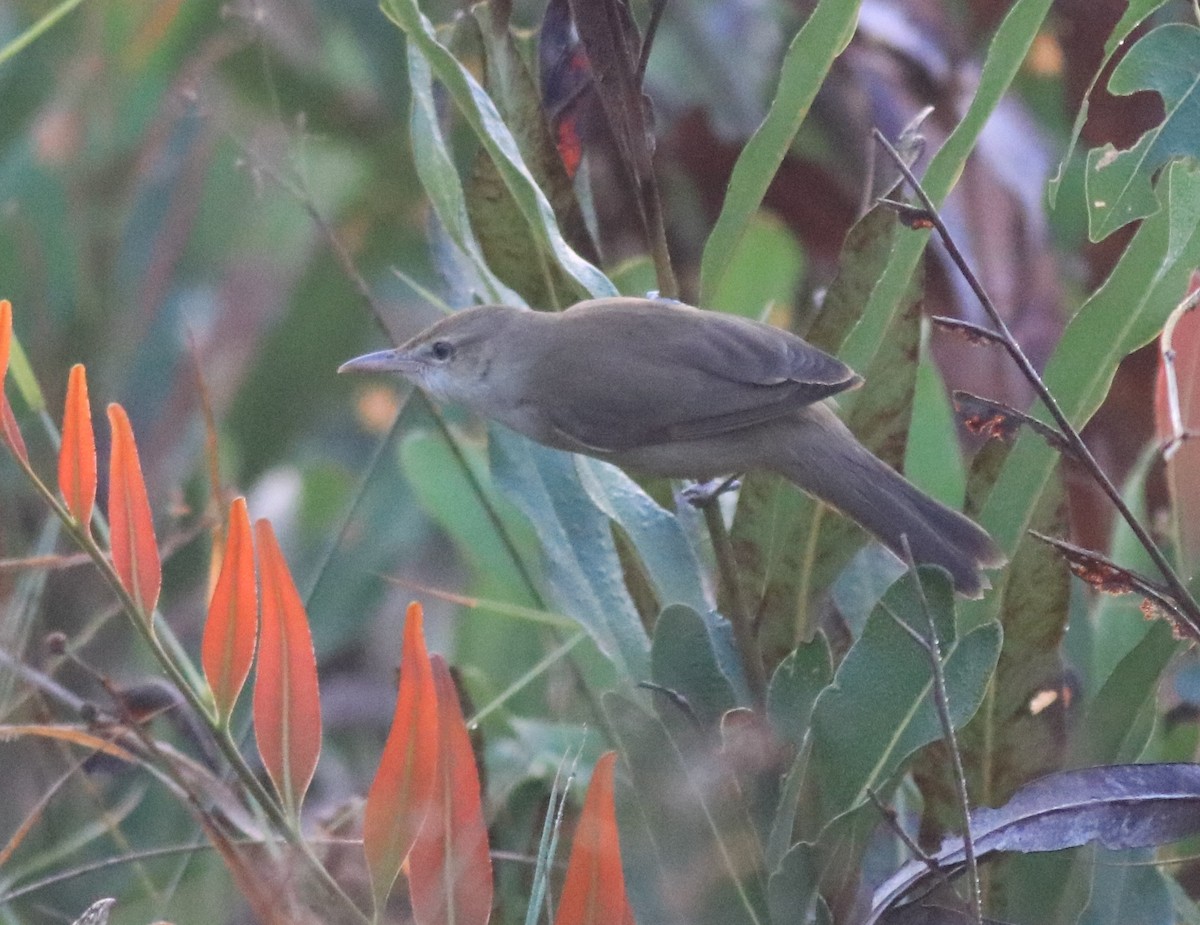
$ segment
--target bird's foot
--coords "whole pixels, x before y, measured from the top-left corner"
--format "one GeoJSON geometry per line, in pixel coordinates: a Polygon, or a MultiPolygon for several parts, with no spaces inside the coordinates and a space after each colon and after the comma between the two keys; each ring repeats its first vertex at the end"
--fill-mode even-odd
{"type": "Polygon", "coordinates": [[[726,478],[720,478],[694,483],[683,488],[680,493],[681,498],[694,507],[700,509],[712,504],[719,496],[729,491],[735,490],[740,487],[740,476],[733,476],[726,478]]]}

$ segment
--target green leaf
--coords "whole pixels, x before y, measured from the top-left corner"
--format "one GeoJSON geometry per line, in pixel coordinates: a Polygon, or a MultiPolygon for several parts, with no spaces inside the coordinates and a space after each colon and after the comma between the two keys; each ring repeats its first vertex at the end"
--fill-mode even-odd
{"type": "Polygon", "coordinates": [[[408,40],[409,55],[424,58],[433,74],[445,87],[467,123],[494,162],[506,186],[535,237],[544,244],[571,277],[594,298],[615,295],[615,289],[605,276],[568,246],[559,229],[552,207],[526,167],[514,138],[493,102],[477,81],[436,38],[432,25],[419,9],[415,0],[383,0],[382,9],[404,32],[408,40]]]}
{"type": "MultiPolygon", "coordinates": [[[[1060,552],[1028,535],[1013,556],[1000,618],[1004,641],[995,673],[980,709],[959,736],[970,796],[980,805],[995,806],[1007,801],[1020,785],[1061,768],[1066,745],[1068,709],[1061,696],[1064,672],[1060,648],[1067,624],[1070,595],[1070,575],[1060,552]],[[1039,696],[1056,697],[1038,706],[1039,696]]],[[[923,832],[961,831],[961,807],[944,742],[925,750],[913,771],[924,801],[923,832]]],[[[1064,493],[1057,479],[1052,490],[1046,492],[1035,516],[1035,529],[1047,535],[1062,535],[1069,529],[1064,493]]],[[[993,872],[993,883],[1002,882],[1004,872],[993,872]]]]}
{"type": "Polygon", "coordinates": [[[835,58],[851,39],[857,20],[858,0],[821,0],[793,40],[783,60],[776,96],[762,124],[746,144],[734,168],[719,218],[705,246],[701,265],[700,304],[708,306],[722,288],[731,260],[791,144],[835,58]]]}
{"type": "Polygon", "coordinates": [[[559,611],[578,620],[604,654],[613,661],[623,675],[636,681],[650,677],[649,640],[625,585],[608,518],[596,507],[580,484],[573,455],[542,447],[503,427],[491,427],[489,443],[494,481],[531,522],[544,557],[544,579],[546,593],[559,611]]]}
{"type": "Polygon", "coordinates": [[[768,882],[768,899],[772,925],[806,925],[811,921],[820,900],[819,888],[819,853],[814,845],[802,842],[791,847],[777,868],[772,872],[768,882]]]}
{"type": "Polygon", "coordinates": [[[714,631],[691,607],[672,605],[664,609],[656,621],[651,652],[652,676],[654,682],[682,696],[700,721],[707,726],[714,726],[725,712],[750,701],[746,695],[744,678],[739,685],[742,697],[735,696],[730,674],[722,668],[717,655],[718,645],[735,657],[731,629],[725,624],[724,638],[718,642],[714,637],[714,631]]]}
{"type": "Polygon", "coordinates": [[[678,519],[660,506],[635,482],[621,470],[609,464],[587,457],[575,456],[579,483],[593,504],[621,527],[634,546],[658,597],[664,606],[675,603],[685,604],[705,616],[712,628],[723,622],[712,610],[712,602],[705,590],[707,581],[696,555],[678,519]]]}
{"type": "MultiPolygon", "coordinates": [[[[911,572],[898,580],[873,612],[862,635],[839,666],[832,685],[821,694],[813,711],[812,779],[820,782],[821,819],[828,821],[866,801],[869,790],[880,790],[918,748],[942,737],[931,695],[932,681],[929,659],[897,621],[902,621],[924,638],[930,632],[926,610],[911,572]]],[[[987,624],[960,638],[956,633],[952,587],[948,577],[941,569],[922,567],[917,573],[939,637],[951,717],[957,728],[977,710],[999,655],[1001,634],[998,624],[987,624]]]]}
{"type": "Polygon", "coordinates": [[[635,795],[656,850],[653,857],[625,858],[626,871],[638,871],[642,882],[656,876],[661,905],[671,911],[676,919],[699,925],[767,925],[765,877],[758,840],[733,777],[723,762],[713,737],[697,729],[691,720],[668,711],[661,721],[636,702],[613,692],[603,696],[603,706],[622,758],[631,775],[635,795]]]}
{"type": "Polygon", "coordinates": [[[448,236],[468,259],[485,291],[488,301],[523,304],[521,298],[492,272],[471,226],[463,185],[440,127],[434,95],[432,76],[428,62],[414,49],[408,56],[409,83],[412,95],[411,134],[414,162],[419,178],[448,236]]]}
{"type": "MultiPolygon", "coordinates": [[[[1200,172],[1175,163],[1159,181],[1159,194],[1165,207],[1142,223],[1110,277],[1072,318],[1042,376],[1069,421],[1081,428],[1101,404],[1120,360],[1153,338],[1186,290],[1191,268],[1200,262],[1200,172]]],[[[978,518],[1004,552],[1011,553],[1029,525],[1036,504],[1056,465],[1057,455],[1040,436],[1023,432],[1016,440],[978,518]]],[[[963,614],[978,622],[992,618],[1000,596],[993,595],[981,601],[964,602],[963,614]]],[[[999,588],[1008,580],[1007,573],[1002,572],[993,577],[999,588]]]]}
{"type": "MultiPolygon", "coordinates": [[[[450,49],[461,59],[470,58],[479,62],[485,87],[515,139],[527,166],[552,206],[567,237],[576,249],[594,261],[596,252],[586,228],[574,190],[544,118],[539,92],[507,26],[497,29],[490,4],[477,4],[455,21],[450,49]]],[[[542,308],[561,308],[588,297],[588,293],[566,274],[542,241],[531,232],[489,153],[481,149],[477,154],[466,187],[466,206],[487,262],[497,275],[523,294],[528,303],[542,308]]]]}
{"type": "Polygon", "coordinates": [[[811,642],[801,645],[784,659],[775,670],[768,688],[766,705],[768,717],[777,735],[799,747],[807,734],[814,705],[818,696],[833,679],[832,660],[828,642],[823,634],[818,633],[811,642]]]}
{"type": "Polygon", "coordinates": [[[1083,717],[1072,731],[1069,764],[1075,768],[1137,760],[1149,736],[1157,706],[1157,695],[1163,671],[1179,647],[1167,622],[1159,621],[1150,625],[1141,641],[1120,661],[1096,694],[1087,704],[1083,717]],[[1144,716],[1149,722],[1138,720],[1144,716]]]}
{"type": "Polygon", "coordinates": [[[720,286],[708,304],[709,308],[760,320],[773,305],[788,305],[794,298],[804,266],[804,255],[794,236],[780,220],[764,212],[758,212],[750,219],[743,235],[731,256],[720,286]]]}
{"type": "Polygon", "coordinates": [[[1157,27],[1135,44],[1119,62],[1109,78],[1108,90],[1118,97],[1149,89],[1161,95],[1166,111],[1163,122],[1145,132],[1131,148],[1119,152],[1111,143],[1088,153],[1085,186],[1090,240],[1099,241],[1130,222],[1152,214],[1160,206],[1151,185],[1157,170],[1174,158],[1200,156],[1200,137],[1195,129],[1200,118],[1200,30],[1192,25],[1177,23],[1157,27]]]}
{"type": "Polygon", "coordinates": [[[1056,200],[1069,164],[1073,159],[1078,142],[1088,118],[1092,94],[1099,80],[1105,74],[1107,65],[1116,51],[1124,46],[1126,40],[1138,25],[1168,1],[1166,0],[1129,0],[1125,10],[1105,41],[1103,62],[1096,69],[1085,91],[1071,131],[1071,135],[1057,173],[1048,184],[1048,201],[1051,209],[1055,208],[1056,200]]]}

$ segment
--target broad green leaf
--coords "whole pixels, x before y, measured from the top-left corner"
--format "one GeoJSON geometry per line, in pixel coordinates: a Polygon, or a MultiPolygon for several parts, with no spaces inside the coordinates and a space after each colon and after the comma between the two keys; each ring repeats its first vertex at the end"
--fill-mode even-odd
{"type": "Polygon", "coordinates": [[[819,695],[833,679],[832,660],[828,642],[823,634],[819,633],[810,642],[800,645],[781,662],[773,674],[768,687],[766,709],[772,726],[779,737],[800,747],[808,731],[813,707],[819,695]]]}
{"type": "Polygon", "coordinates": [[[707,304],[708,308],[761,320],[774,305],[789,305],[794,298],[804,266],[804,255],[791,231],[778,219],[765,212],[758,212],[751,218],[732,255],[720,286],[707,304]]]}
{"type": "Polygon", "coordinates": [[[1093,881],[1090,901],[1078,920],[1079,925],[1123,925],[1134,920],[1142,922],[1170,925],[1176,921],[1171,896],[1167,888],[1165,872],[1158,868],[1154,851],[1139,849],[1130,851],[1098,853],[1096,860],[1100,867],[1093,881]]]}
{"type": "Polygon", "coordinates": [[[433,75],[444,85],[465,120],[493,160],[529,227],[569,274],[594,298],[615,295],[615,289],[605,276],[571,249],[563,239],[549,201],[537,185],[523,161],[516,142],[493,102],[477,81],[436,38],[433,28],[414,0],[383,0],[382,9],[406,34],[410,56],[424,57],[433,75]]]}
{"type": "Polygon", "coordinates": [[[747,703],[744,680],[737,686],[742,696],[736,696],[730,674],[719,663],[715,648],[719,645],[727,649],[733,645],[732,634],[727,628],[721,641],[714,640],[714,631],[691,607],[675,604],[665,608],[656,621],[651,651],[652,681],[683,697],[698,719],[706,726],[713,727],[724,713],[738,705],[747,703]]]}
{"type": "Polygon", "coordinates": [[[544,559],[545,593],[559,611],[577,620],[625,677],[640,681],[649,677],[649,640],[627,590],[607,517],[596,507],[580,484],[572,454],[544,448],[498,425],[490,429],[489,446],[495,483],[529,520],[535,530],[544,559]]]}
{"type": "Polygon", "coordinates": [[[793,846],[783,858],[778,867],[772,871],[768,883],[768,899],[772,925],[806,925],[810,922],[820,899],[819,888],[819,858],[817,849],[813,844],[802,842],[793,846]]]}
{"type": "Polygon", "coordinates": [[[746,144],[734,168],[719,218],[705,246],[701,267],[700,304],[708,307],[722,288],[732,258],[809,109],[835,57],[842,51],[853,35],[859,4],[856,0],[821,0],[796,35],[784,57],[775,98],[762,124],[746,144]]]}
{"type": "Polygon", "coordinates": [[[1071,734],[1070,767],[1084,767],[1137,760],[1150,734],[1150,723],[1138,721],[1145,713],[1151,724],[1157,709],[1157,695],[1163,672],[1180,645],[1165,622],[1159,621],[1150,626],[1140,642],[1119,662],[1090,701],[1071,734]]]}
{"type": "Polygon", "coordinates": [[[657,852],[650,858],[627,858],[627,867],[648,868],[647,876],[657,876],[658,905],[668,910],[672,917],[697,925],[767,925],[765,877],[758,840],[734,780],[711,736],[696,728],[690,718],[665,712],[660,720],[631,699],[609,692],[602,702],[620,754],[631,775],[636,797],[657,852]]]}
{"type": "Polygon", "coordinates": [[[1071,131],[1071,135],[1057,173],[1048,184],[1048,203],[1053,210],[1068,166],[1072,159],[1084,126],[1087,122],[1092,94],[1114,53],[1123,46],[1126,40],[1136,27],[1154,12],[1165,4],[1168,0],[1129,0],[1124,13],[1107,38],[1104,45],[1103,60],[1096,69],[1085,91],[1071,131]]]}
{"type": "Polygon", "coordinates": [[[1085,182],[1090,240],[1099,241],[1128,223],[1153,213],[1159,206],[1152,184],[1155,175],[1171,158],[1200,156],[1200,138],[1195,129],[1200,116],[1200,30],[1195,25],[1167,24],[1151,31],[1135,44],[1119,62],[1109,78],[1108,91],[1119,96],[1150,89],[1161,95],[1166,112],[1163,122],[1145,132],[1131,148],[1119,152],[1111,143],[1088,153],[1085,182]]]}
{"type": "MultiPolygon", "coordinates": [[[[1167,316],[1185,292],[1191,268],[1200,262],[1200,172],[1175,163],[1158,182],[1163,208],[1143,222],[1108,279],[1074,316],[1042,376],[1066,416],[1077,427],[1082,427],[1101,404],[1120,359],[1155,336],[1167,316]]],[[[1036,504],[1055,467],[1058,455],[1037,434],[1021,433],[992,489],[978,518],[1003,550],[1011,554],[1029,524],[1036,504]]],[[[980,602],[965,602],[963,611],[971,620],[987,620],[1000,599],[994,594],[980,602]]],[[[1002,571],[992,577],[1000,589],[1009,579],[1002,571]]]]}
{"type": "MultiPolygon", "coordinates": [[[[812,718],[813,752],[810,776],[820,784],[821,820],[831,820],[866,800],[869,790],[880,790],[918,748],[942,737],[932,698],[932,676],[929,658],[897,621],[927,638],[929,631],[927,611],[910,572],[892,586],[872,615],[862,635],[839,666],[833,682],[817,699],[812,718]]],[[[961,637],[956,632],[952,589],[947,575],[939,569],[923,567],[917,573],[938,634],[951,716],[956,727],[969,720],[980,704],[999,655],[1001,632],[998,624],[987,624],[961,637]]]]}
{"type": "Polygon", "coordinates": [[[953,409],[939,370],[929,350],[924,350],[917,369],[914,398],[903,469],[907,478],[927,493],[955,509],[961,509],[965,493],[966,475],[961,454],[957,452],[958,438],[953,409]]]}

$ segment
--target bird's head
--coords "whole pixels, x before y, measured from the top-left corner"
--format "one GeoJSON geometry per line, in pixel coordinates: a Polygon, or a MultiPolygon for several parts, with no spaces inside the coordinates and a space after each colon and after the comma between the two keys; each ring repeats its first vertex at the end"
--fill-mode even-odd
{"type": "Polygon", "coordinates": [[[338,372],[386,372],[400,375],[440,400],[460,402],[469,406],[478,403],[480,390],[485,389],[496,350],[496,338],[503,334],[515,316],[525,310],[503,305],[488,305],[464,309],[440,320],[399,347],[366,354],[347,361],[339,367],[338,372]]]}

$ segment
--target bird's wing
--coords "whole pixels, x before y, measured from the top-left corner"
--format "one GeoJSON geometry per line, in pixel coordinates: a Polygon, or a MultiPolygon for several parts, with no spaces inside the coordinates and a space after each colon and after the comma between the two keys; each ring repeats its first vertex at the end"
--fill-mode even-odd
{"type": "Polygon", "coordinates": [[[860,380],[849,367],[788,332],[736,317],[661,302],[616,299],[578,305],[552,320],[535,369],[530,370],[549,399],[544,413],[563,437],[593,450],[616,452],[647,445],[709,437],[764,422],[857,385],[860,380]]]}

